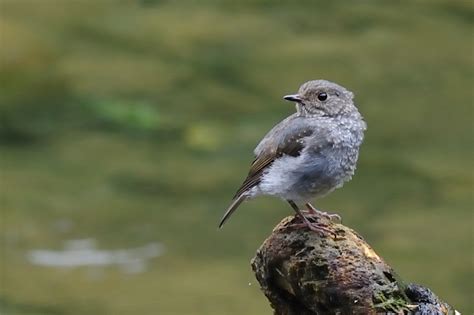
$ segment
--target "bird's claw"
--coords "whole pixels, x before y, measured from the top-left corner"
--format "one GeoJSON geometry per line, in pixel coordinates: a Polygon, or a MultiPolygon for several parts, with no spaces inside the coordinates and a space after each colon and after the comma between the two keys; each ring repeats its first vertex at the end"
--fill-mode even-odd
{"type": "Polygon", "coordinates": [[[312,222],[305,217],[303,217],[303,222],[301,223],[296,223],[291,225],[294,227],[298,227],[296,228],[305,227],[311,230],[311,231],[319,233],[321,237],[325,237],[328,234],[333,235],[335,238],[337,235],[333,230],[329,229],[327,225],[322,223],[312,222]]]}
{"type": "Polygon", "coordinates": [[[340,215],[336,214],[327,213],[327,212],[316,209],[315,207],[308,203],[306,204],[308,211],[309,212],[307,212],[309,216],[321,216],[325,218],[330,221],[338,223],[342,223],[342,218],[340,215]]]}
{"type": "Polygon", "coordinates": [[[342,221],[342,217],[340,215],[333,213],[335,214],[331,214],[326,212],[320,211],[320,214],[324,217],[330,221],[335,222],[341,223],[342,221]]]}

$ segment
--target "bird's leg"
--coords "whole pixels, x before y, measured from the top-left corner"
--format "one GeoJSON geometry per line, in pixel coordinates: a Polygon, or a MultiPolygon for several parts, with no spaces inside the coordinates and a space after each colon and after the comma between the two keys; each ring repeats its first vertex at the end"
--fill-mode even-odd
{"type": "Polygon", "coordinates": [[[331,214],[317,209],[309,203],[306,203],[306,206],[310,214],[310,215],[321,216],[322,216],[331,221],[342,222],[342,219],[340,215],[336,214],[331,214]]]}
{"type": "Polygon", "coordinates": [[[288,200],[288,202],[294,210],[295,211],[297,215],[301,217],[304,223],[302,225],[307,227],[311,230],[320,233],[323,237],[325,232],[330,234],[334,234],[334,231],[328,229],[326,225],[319,223],[309,221],[306,217],[292,200],[288,200]]]}

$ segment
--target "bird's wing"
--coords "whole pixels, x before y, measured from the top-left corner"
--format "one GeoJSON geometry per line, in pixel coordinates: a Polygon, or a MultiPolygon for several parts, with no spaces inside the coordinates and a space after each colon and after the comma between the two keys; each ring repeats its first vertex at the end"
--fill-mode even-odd
{"type": "Polygon", "coordinates": [[[276,159],[284,155],[295,156],[293,157],[299,156],[305,145],[303,138],[311,136],[314,131],[305,124],[296,124],[285,129],[277,128],[278,125],[267,135],[257,147],[256,151],[257,155],[251,166],[250,170],[247,177],[235,194],[234,199],[238,197],[253,187],[260,183],[262,175],[267,168],[271,166],[276,159]]]}
{"type": "Polygon", "coordinates": [[[300,116],[292,115],[275,126],[263,139],[258,145],[255,150],[256,157],[252,164],[247,177],[238,190],[235,195],[230,206],[226,210],[220,222],[219,228],[225,223],[242,202],[248,198],[247,192],[252,188],[259,184],[265,171],[269,168],[276,159],[284,155],[296,157],[305,149],[307,142],[311,141],[311,146],[320,149],[328,143],[324,134],[328,131],[321,128],[316,128],[314,120],[310,125],[307,119],[302,119],[300,116]]]}

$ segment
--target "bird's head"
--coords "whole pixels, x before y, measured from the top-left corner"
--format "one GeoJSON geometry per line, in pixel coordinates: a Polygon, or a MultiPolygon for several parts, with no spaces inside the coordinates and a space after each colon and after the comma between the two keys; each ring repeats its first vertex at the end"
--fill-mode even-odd
{"type": "Polygon", "coordinates": [[[357,111],[353,103],[353,94],[352,92],[337,84],[326,80],[313,80],[305,83],[300,87],[297,94],[283,96],[285,100],[296,102],[297,111],[304,116],[323,116],[332,117],[357,111]]]}

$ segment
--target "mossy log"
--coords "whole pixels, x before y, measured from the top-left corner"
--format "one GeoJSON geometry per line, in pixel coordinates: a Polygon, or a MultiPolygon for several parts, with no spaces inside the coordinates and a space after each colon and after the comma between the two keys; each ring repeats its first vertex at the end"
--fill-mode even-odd
{"type": "Polygon", "coordinates": [[[441,300],[428,289],[418,285],[404,283],[387,263],[353,230],[343,225],[321,218],[321,222],[326,224],[331,233],[320,234],[301,226],[301,220],[297,217],[287,217],[280,222],[258,250],[251,263],[262,290],[268,299],[276,315],[355,314],[459,314],[449,305],[441,300]]]}

